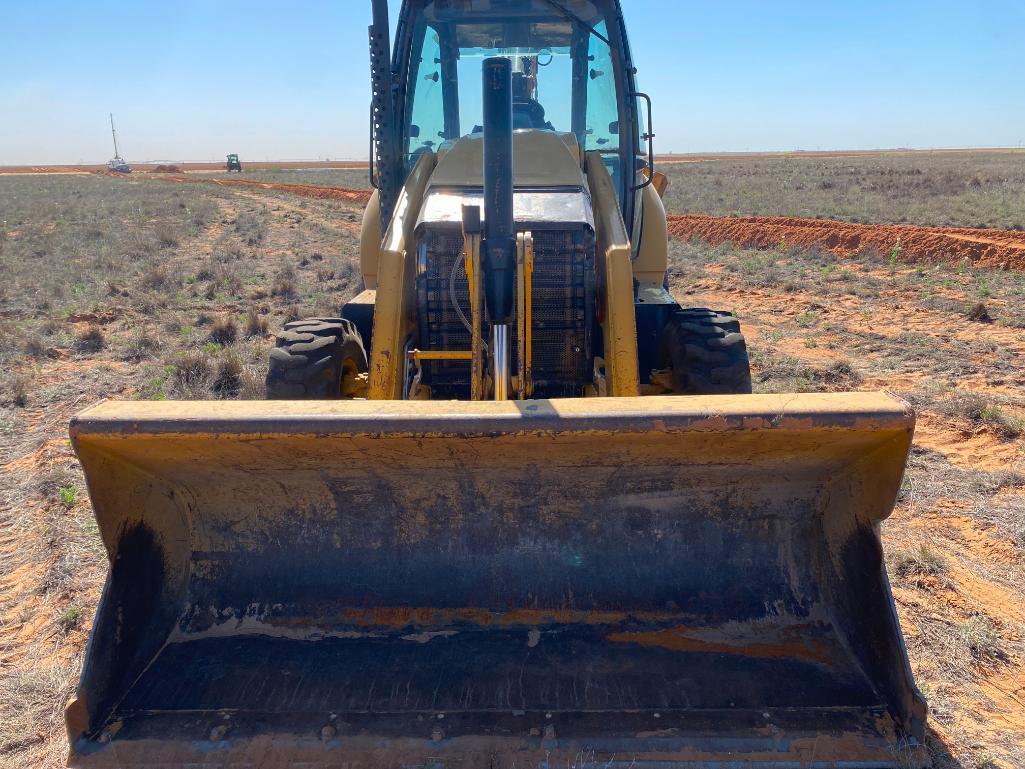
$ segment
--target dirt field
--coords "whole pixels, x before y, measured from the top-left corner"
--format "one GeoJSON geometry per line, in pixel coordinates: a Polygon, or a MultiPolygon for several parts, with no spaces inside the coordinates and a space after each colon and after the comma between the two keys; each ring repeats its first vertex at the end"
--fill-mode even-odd
{"type": "MultiPolygon", "coordinates": [[[[65,749],[60,712],[73,688],[106,566],[79,471],[66,437],[69,417],[99,398],[259,398],[271,334],[286,318],[333,313],[356,289],[360,203],[354,200],[300,198],[279,189],[90,175],[0,178],[0,544],[0,766],[60,767],[65,749]]],[[[689,238],[672,243],[671,290],[685,304],[734,309],[747,329],[758,391],[891,389],[911,401],[920,413],[914,453],[897,511],[883,528],[891,578],[916,677],[931,706],[931,748],[939,769],[987,769],[1025,766],[1025,382],[1025,273],[977,266],[972,253],[949,258],[949,247],[915,252],[910,237],[894,252],[891,236],[850,249],[792,234],[812,224],[754,239],[731,235],[757,249],[689,238]]],[[[851,201],[815,184],[774,197],[768,191],[792,178],[829,180],[825,160],[810,157],[777,173],[765,159],[673,167],[674,214],[696,213],[689,201],[708,201],[708,213],[792,217],[791,204],[808,216],[851,221],[851,201]],[[717,190],[738,189],[751,178],[751,196],[733,211],[712,205],[717,190]]],[[[1022,188],[958,157],[955,171],[929,157],[920,162],[921,177],[952,175],[939,195],[915,208],[899,184],[858,205],[881,211],[889,196],[906,211],[877,220],[954,228],[1010,219],[1022,188]],[[937,222],[942,204],[968,214],[937,222]]],[[[269,184],[309,184],[284,171],[269,184]]],[[[902,156],[892,159],[895,174],[912,174],[902,156]]],[[[1019,234],[971,233],[969,237],[1019,239],[1019,234]]],[[[876,178],[876,172],[859,167],[856,179],[876,178]]]]}
{"type": "Polygon", "coordinates": [[[741,216],[764,216],[835,219],[855,223],[1010,229],[1025,230],[1025,150],[993,151],[981,152],[918,152],[877,155],[860,153],[844,157],[797,156],[791,155],[736,160],[728,156],[714,162],[673,163],[663,167],[672,183],[665,199],[672,213],[741,216]]]}
{"type": "MultiPolygon", "coordinates": [[[[255,170],[330,169],[362,169],[367,167],[366,161],[250,161],[243,158],[244,168],[255,170]]],[[[0,166],[0,175],[41,175],[90,173],[106,170],[106,164],[87,164],[83,165],[44,165],[0,166]]],[[[174,161],[173,165],[184,172],[217,171],[224,171],[226,161],[204,162],[182,162],[174,161]]],[[[169,163],[142,163],[130,162],[134,173],[153,172],[161,166],[169,163]]]]}
{"type": "Polygon", "coordinates": [[[296,197],[318,199],[342,200],[359,203],[364,205],[371,199],[371,189],[351,189],[295,183],[286,183],[271,181],[262,181],[252,177],[247,178],[229,177],[205,177],[196,175],[190,176],[171,174],[162,174],[153,178],[160,181],[194,184],[200,183],[232,188],[285,193],[296,197]]]}

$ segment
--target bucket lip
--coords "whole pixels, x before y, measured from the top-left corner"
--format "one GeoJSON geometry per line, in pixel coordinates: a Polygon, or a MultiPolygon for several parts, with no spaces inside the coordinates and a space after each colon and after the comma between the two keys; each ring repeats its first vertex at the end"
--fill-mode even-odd
{"type": "Polygon", "coordinates": [[[102,401],[71,419],[71,438],[90,436],[195,434],[272,435],[496,435],[526,433],[663,432],[702,432],[807,430],[867,432],[914,429],[915,415],[910,405],[888,391],[867,392],[803,393],[740,395],[618,397],[493,402],[441,401],[102,401]]]}
{"type": "Polygon", "coordinates": [[[894,723],[883,706],[776,709],[558,712],[529,710],[491,711],[424,711],[403,713],[286,713],[198,711],[131,714],[117,722],[117,730],[99,729],[106,736],[80,734],[71,743],[73,758],[93,758],[96,766],[114,766],[103,761],[113,752],[134,758],[172,754],[188,760],[202,760],[214,750],[225,763],[230,758],[244,764],[273,750],[276,755],[295,753],[333,766],[343,752],[361,766],[417,765],[430,758],[464,759],[490,753],[512,759],[498,764],[512,767],[536,750],[552,759],[592,753],[602,757],[600,764],[616,767],[718,767],[739,759],[746,765],[768,769],[791,769],[795,767],[861,769],[895,766],[894,751],[900,744],[911,757],[926,758],[921,734],[912,734],[899,741],[894,732],[894,723]],[[391,761],[376,763],[382,747],[386,745],[391,761]],[[808,746],[813,744],[821,761],[808,760],[808,746]],[[614,759],[625,754],[628,758],[619,763],[614,759]]]}

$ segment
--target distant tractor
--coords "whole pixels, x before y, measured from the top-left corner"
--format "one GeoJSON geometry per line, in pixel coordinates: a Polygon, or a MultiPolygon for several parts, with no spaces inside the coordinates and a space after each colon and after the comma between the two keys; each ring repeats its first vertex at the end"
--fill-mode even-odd
{"type": "Polygon", "coordinates": [[[242,172],[242,167],[238,155],[233,153],[228,155],[226,164],[227,172],[236,171],[240,173],[242,172]]]}
{"type": "Polygon", "coordinates": [[[114,144],[114,156],[107,164],[108,171],[119,173],[131,173],[131,168],[124,159],[120,156],[118,148],[115,128],[112,113],[110,115],[112,135],[114,144]]]}

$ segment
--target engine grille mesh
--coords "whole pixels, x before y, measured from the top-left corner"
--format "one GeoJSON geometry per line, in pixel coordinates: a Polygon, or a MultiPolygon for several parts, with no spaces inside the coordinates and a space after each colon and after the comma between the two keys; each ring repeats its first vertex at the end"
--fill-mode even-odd
{"type": "MultiPolygon", "coordinates": [[[[533,231],[535,258],[533,277],[533,372],[535,397],[577,397],[591,378],[594,281],[594,239],[589,227],[533,231]]],[[[469,350],[470,336],[452,306],[449,295],[449,279],[454,260],[462,260],[463,238],[460,231],[427,228],[420,233],[418,243],[417,305],[419,336],[417,346],[423,350],[469,350]]],[[[461,361],[431,361],[424,364],[424,383],[430,385],[435,398],[469,398],[469,363],[461,361]]],[[[459,266],[456,273],[456,295],[465,315],[470,318],[468,287],[463,268],[459,266]]],[[[514,321],[512,331],[514,374],[519,368],[516,353],[518,340],[514,321]]]]}

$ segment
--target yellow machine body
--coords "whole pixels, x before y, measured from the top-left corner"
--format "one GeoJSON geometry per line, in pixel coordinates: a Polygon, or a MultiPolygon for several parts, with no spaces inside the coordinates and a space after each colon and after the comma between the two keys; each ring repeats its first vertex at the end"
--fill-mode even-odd
{"type": "MultiPolygon", "coordinates": [[[[517,60],[519,87],[536,95],[545,60],[574,54],[574,131],[557,132],[529,97],[518,102],[533,128],[509,128],[512,98],[488,97],[488,72],[514,83],[509,63],[492,56],[484,63],[484,127],[419,126],[403,108],[407,126],[387,122],[395,68],[387,56],[387,2],[374,0],[375,149],[401,137],[401,152],[375,154],[376,191],[364,214],[359,257],[365,288],[337,317],[285,328],[271,357],[279,381],[303,394],[310,382],[335,400],[224,402],[104,402],[76,416],[70,428],[111,565],[76,696],[66,711],[72,766],[111,769],[833,769],[902,769],[924,765],[925,703],[913,682],[884,567],[879,527],[896,502],[915,423],[910,406],[888,393],[752,395],[745,342],[733,315],[677,305],[666,284],[669,246],[661,175],[641,163],[638,122],[635,87],[618,0],[406,1],[399,30],[408,87],[434,94],[458,74],[458,46],[475,55],[502,18],[510,39],[559,43],[501,49],[517,60]],[[593,119],[579,109],[592,96],[614,119],[593,119]],[[514,301],[498,320],[495,296],[514,301]]],[[[444,112],[452,123],[460,106],[449,97],[444,112]]]]}

